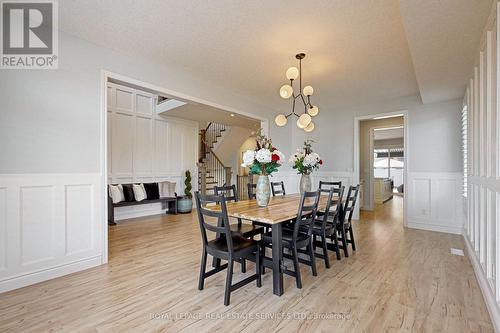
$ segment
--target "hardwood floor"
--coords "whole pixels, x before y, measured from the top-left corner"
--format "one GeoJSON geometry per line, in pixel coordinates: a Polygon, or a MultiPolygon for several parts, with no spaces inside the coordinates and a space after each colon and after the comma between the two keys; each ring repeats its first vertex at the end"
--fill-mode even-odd
{"type": "MultiPolygon", "coordinates": [[[[370,213],[362,213],[361,220],[354,223],[358,249],[356,253],[338,262],[331,253],[332,268],[326,270],[322,260],[317,261],[318,277],[311,276],[309,267],[302,265],[303,290],[296,289],[294,278],[285,276],[285,293],[281,298],[272,294],[272,274],[268,271],[263,278],[263,287],[259,289],[251,284],[232,293],[230,307],[223,306],[223,291],[225,272],[206,279],[204,291],[197,291],[197,284],[201,247],[200,232],[194,215],[168,215],[125,221],[110,229],[110,264],[6,293],[0,295],[0,332],[44,332],[48,331],[85,332],[95,331],[104,332],[156,331],[171,332],[276,332],[447,332],[494,332],[471,265],[466,257],[450,255],[450,247],[464,248],[461,236],[402,228],[402,198],[397,197],[370,213]]],[[[241,274],[238,267],[235,280],[252,273],[254,266],[248,263],[247,274],[241,274]]]]}

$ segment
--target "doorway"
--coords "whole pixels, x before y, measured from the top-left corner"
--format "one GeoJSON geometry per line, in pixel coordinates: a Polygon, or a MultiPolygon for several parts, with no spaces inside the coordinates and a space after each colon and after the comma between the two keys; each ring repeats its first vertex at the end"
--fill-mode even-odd
{"type": "Polygon", "coordinates": [[[391,202],[391,207],[395,205],[403,205],[397,212],[403,212],[402,220],[405,227],[407,223],[406,212],[406,183],[408,166],[407,151],[408,153],[407,116],[407,111],[400,111],[359,117],[355,118],[354,177],[360,185],[359,209],[368,212],[380,211],[391,202]]]}

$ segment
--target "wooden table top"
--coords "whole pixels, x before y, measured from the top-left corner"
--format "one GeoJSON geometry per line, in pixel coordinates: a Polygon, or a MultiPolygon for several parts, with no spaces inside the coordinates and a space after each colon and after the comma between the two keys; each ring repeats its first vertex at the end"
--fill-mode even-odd
{"type": "MultiPolygon", "coordinates": [[[[230,202],[226,203],[228,214],[228,216],[248,220],[260,222],[266,224],[276,224],[296,218],[301,196],[298,194],[291,194],[291,195],[271,197],[270,201],[267,207],[259,207],[255,199],[251,200],[244,200],[236,202],[230,202]]],[[[326,195],[321,195],[319,206],[319,209],[323,209],[326,207],[327,197],[326,195]]],[[[219,210],[219,206],[207,206],[206,209],[219,210]]]]}

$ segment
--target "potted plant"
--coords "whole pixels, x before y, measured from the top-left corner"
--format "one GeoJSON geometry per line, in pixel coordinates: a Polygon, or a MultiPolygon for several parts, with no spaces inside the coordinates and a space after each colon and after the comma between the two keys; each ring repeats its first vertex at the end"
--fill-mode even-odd
{"type": "Polygon", "coordinates": [[[263,134],[259,134],[256,141],[256,150],[247,150],[243,155],[243,162],[242,167],[248,167],[251,175],[255,174],[259,175],[256,190],[256,196],[257,204],[261,207],[265,207],[268,205],[270,198],[270,190],[269,175],[278,170],[278,168],[283,162],[285,158],[284,154],[279,151],[272,145],[272,141],[263,134]]]}
{"type": "Polygon", "coordinates": [[[305,140],[303,148],[299,149],[290,157],[289,162],[293,169],[296,169],[301,176],[299,187],[300,193],[311,191],[312,186],[310,174],[315,170],[319,169],[323,162],[321,158],[317,153],[313,152],[312,147],[313,140],[305,140]]]}
{"type": "Polygon", "coordinates": [[[178,212],[181,213],[190,213],[192,210],[193,203],[191,189],[192,191],[191,178],[191,174],[189,170],[185,170],[185,178],[184,182],[185,186],[184,192],[184,196],[179,199],[178,200],[177,205],[178,203],[178,212]]]}

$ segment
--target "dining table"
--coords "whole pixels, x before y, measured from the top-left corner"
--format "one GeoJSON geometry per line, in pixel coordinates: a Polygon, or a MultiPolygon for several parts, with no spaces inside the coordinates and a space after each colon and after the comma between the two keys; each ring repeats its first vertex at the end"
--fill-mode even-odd
{"type": "MultiPolygon", "coordinates": [[[[271,227],[272,239],[272,262],[271,267],[273,275],[273,294],[280,296],[284,293],[283,282],[283,271],[286,268],[283,263],[282,238],[282,227],[284,223],[296,218],[301,198],[301,194],[286,194],[288,195],[271,197],[269,203],[266,207],[259,207],[255,199],[230,202],[226,203],[227,212],[229,217],[255,222],[259,224],[271,227]]],[[[318,205],[318,210],[324,210],[326,207],[328,195],[321,195],[318,205]]],[[[221,208],[214,206],[210,209],[217,210],[221,208]]]]}

